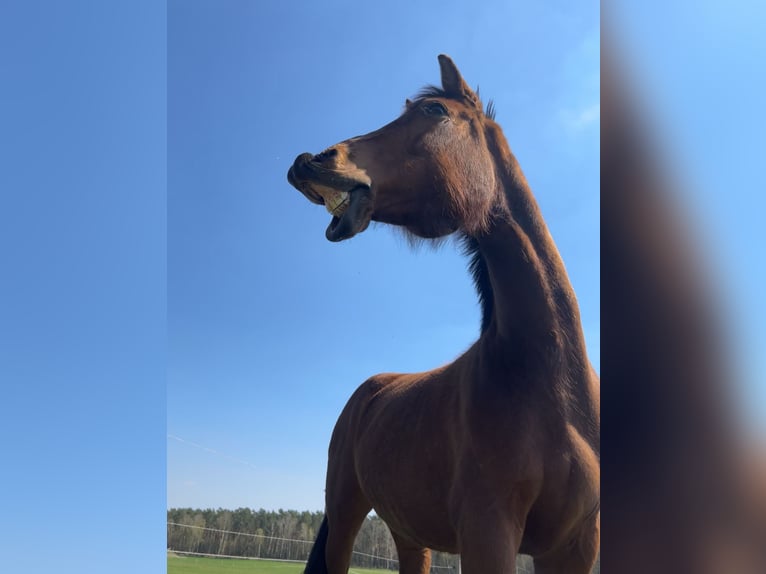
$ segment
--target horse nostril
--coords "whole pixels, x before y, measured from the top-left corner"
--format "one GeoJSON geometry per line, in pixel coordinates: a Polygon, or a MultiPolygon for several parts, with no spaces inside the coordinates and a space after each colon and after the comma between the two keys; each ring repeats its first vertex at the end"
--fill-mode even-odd
{"type": "Polygon", "coordinates": [[[336,148],[331,148],[326,150],[315,156],[314,155],[313,161],[318,163],[322,163],[337,156],[338,152],[336,148]]]}

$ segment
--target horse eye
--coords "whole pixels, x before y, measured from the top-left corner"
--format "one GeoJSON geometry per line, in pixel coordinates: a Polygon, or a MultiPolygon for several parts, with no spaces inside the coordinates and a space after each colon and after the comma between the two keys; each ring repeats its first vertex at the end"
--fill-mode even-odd
{"type": "Polygon", "coordinates": [[[423,106],[423,112],[427,115],[444,116],[448,115],[447,109],[442,103],[438,102],[429,102],[423,106]]]}

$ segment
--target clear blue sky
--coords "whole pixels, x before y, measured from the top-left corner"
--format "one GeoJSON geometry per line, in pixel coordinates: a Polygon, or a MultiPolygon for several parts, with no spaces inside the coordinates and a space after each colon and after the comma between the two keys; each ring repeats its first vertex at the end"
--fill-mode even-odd
{"type": "Polygon", "coordinates": [[[166,27],[164,6],[152,0],[123,2],[10,0],[0,3],[0,388],[0,433],[3,445],[0,469],[0,555],[2,572],[163,572],[165,557],[165,325],[166,27]]]}
{"type": "MultiPolygon", "coordinates": [[[[598,3],[412,2],[346,3],[216,2],[133,0],[123,2],[6,0],[0,4],[0,203],[0,428],[4,438],[0,533],[3,572],[101,572],[107,559],[110,572],[163,572],[165,567],[165,510],[174,505],[321,508],[327,440],[338,412],[355,386],[375,371],[429,368],[458,356],[478,333],[478,310],[463,260],[449,244],[438,252],[413,252],[387,229],[377,228],[338,246],[323,238],[328,215],[289,187],[284,176],[294,156],[378,127],[398,114],[405,97],[438,80],[437,53],[451,53],[469,82],[496,100],[499,120],[535,191],[579,295],[591,358],[599,366],[598,3]],[[334,328],[349,316],[375,328],[353,333],[334,328]]],[[[764,188],[764,10],[761,2],[739,0],[716,12],[685,0],[676,10],[668,2],[624,6],[618,39],[632,46],[646,70],[644,89],[667,87],[659,96],[689,176],[705,182],[684,206],[700,212],[702,237],[744,334],[739,348],[752,381],[763,381],[764,188]]],[[[764,387],[753,384],[747,401],[753,412],[764,411],[764,387]]]]}
{"type": "Polygon", "coordinates": [[[451,54],[467,81],[496,103],[498,119],[531,184],[562,253],[579,298],[589,350],[597,368],[599,361],[599,21],[598,3],[548,5],[499,2],[380,2],[373,5],[350,2],[294,4],[184,2],[185,11],[170,11],[168,53],[168,493],[167,506],[322,510],[327,449],[333,425],[348,397],[361,382],[376,372],[426,370],[453,360],[477,338],[480,311],[463,257],[451,242],[438,250],[413,250],[390,229],[379,225],[347,242],[333,245],[323,237],[330,216],[287,184],[286,173],[295,156],[380,127],[400,114],[404,101],[427,83],[439,83],[438,53],[451,54]]]}

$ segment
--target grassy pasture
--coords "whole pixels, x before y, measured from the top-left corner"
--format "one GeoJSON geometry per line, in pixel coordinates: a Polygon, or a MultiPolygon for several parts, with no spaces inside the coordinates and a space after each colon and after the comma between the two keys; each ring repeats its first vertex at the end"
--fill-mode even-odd
{"type": "MultiPolygon", "coordinates": [[[[301,563],[269,561],[265,560],[248,560],[176,555],[168,552],[167,574],[302,574],[305,565],[301,563]]],[[[348,574],[393,574],[393,571],[385,570],[357,569],[351,568],[348,574]]]]}

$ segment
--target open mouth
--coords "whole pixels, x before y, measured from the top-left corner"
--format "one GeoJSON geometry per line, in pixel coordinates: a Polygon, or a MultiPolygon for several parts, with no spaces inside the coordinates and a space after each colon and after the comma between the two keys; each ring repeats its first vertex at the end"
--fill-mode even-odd
{"type": "Polygon", "coordinates": [[[305,153],[298,156],[288,172],[288,182],[314,203],[325,206],[333,216],[325,234],[328,240],[336,242],[348,239],[365,230],[369,225],[372,214],[372,193],[369,178],[360,169],[346,170],[332,169],[324,166],[315,159],[321,157],[305,153]]]}
{"type": "Polygon", "coordinates": [[[349,196],[346,208],[338,215],[333,215],[332,219],[326,230],[325,234],[327,239],[335,242],[350,238],[366,229],[369,225],[372,213],[372,195],[369,186],[364,185],[360,185],[348,192],[349,196]]]}

